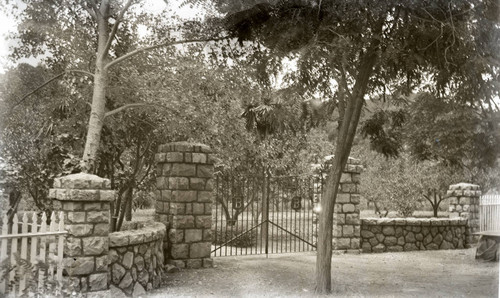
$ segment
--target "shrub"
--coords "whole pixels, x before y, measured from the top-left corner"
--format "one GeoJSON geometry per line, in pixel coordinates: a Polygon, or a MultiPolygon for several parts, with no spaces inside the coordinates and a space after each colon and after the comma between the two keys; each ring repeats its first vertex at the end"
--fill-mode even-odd
{"type": "Polygon", "coordinates": [[[34,296],[47,297],[64,297],[72,295],[74,297],[81,297],[80,295],[75,296],[75,293],[71,293],[72,290],[67,280],[57,281],[55,277],[57,264],[54,260],[38,261],[34,263],[20,257],[18,253],[14,253],[15,265],[11,265],[9,258],[0,263],[0,280],[9,280],[9,276],[10,272],[15,272],[14,279],[8,282],[8,292],[12,293],[14,288],[18,291],[20,281],[25,277],[26,284],[26,288],[21,291],[19,297],[30,297],[34,296]],[[39,285],[40,272],[43,272],[43,284],[39,285]],[[52,274],[49,273],[49,269],[54,270],[52,274]],[[62,292],[56,292],[59,287],[62,292]]]}

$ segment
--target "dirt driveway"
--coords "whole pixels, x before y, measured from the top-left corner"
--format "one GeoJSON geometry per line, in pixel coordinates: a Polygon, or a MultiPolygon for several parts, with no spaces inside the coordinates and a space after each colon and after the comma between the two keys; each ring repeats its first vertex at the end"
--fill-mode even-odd
{"type": "MultiPolygon", "coordinates": [[[[349,297],[490,297],[498,297],[498,288],[499,264],[475,261],[473,249],[463,250],[431,251],[355,255],[351,254],[334,255],[332,261],[334,290],[332,296],[349,297]]],[[[214,259],[215,268],[194,270],[185,270],[168,274],[163,287],[151,293],[149,297],[253,297],[314,296],[314,279],[315,253],[303,253],[301,254],[287,254],[264,256],[222,257],[214,259]]]]}

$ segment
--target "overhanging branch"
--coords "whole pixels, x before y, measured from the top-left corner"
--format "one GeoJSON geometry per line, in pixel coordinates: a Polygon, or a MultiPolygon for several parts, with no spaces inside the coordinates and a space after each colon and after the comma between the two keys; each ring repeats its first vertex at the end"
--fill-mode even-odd
{"type": "Polygon", "coordinates": [[[21,97],[11,108],[11,110],[12,110],[27,99],[29,97],[35,93],[42,88],[61,77],[66,74],[71,73],[80,73],[93,77],[95,76],[91,73],[83,70],[67,70],[53,77],[40,85],[30,92],[21,97]]]}
{"type": "Polygon", "coordinates": [[[126,104],[122,106],[110,111],[105,113],[104,118],[111,116],[120,112],[127,109],[131,108],[144,106],[149,107],[154,107],[167,108],[165,107],[160,105],[149,103],[133,103],[131,104],[126,104]]]}
{"type": "Polygon", "coordinates": [[[105,113],[104,118],[111,116],[120,112],[126,109],[132,108],[134,107],[147,106],[150,104],[146,103],[135,103],[131,104],[127,104],[105,113]]]}
{"type": "Polygon", "coordinates": [[[92,14],[90,10],[87,10],[91,16],[95,19],[97,19],[97,15],[101,13],[100,12],[95,1],[93,0],[87,0],[86,2],[90,5],[94,12],[94,14],[92,14]]]}
{"type": "Polygon", "coordinates": [[[189,43],[203,42],[218,41],[226,39],[230,37],[223,37],[217,38],[212,37],[212,38],[189,39],[186,40],[172,41],[171,41],[155,45],[137,49],[126,54],[108,63],[104,68],[106,70],[115,65],[123,61],[140,53],[144,52],[163,47],[173,46],[173,45],[189,43]]]}

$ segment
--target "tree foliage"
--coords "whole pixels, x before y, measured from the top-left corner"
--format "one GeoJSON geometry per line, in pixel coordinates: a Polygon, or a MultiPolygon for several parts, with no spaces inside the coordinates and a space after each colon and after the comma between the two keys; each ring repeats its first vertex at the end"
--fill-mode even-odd
{"type": "MultiPolygon", "coordinates": [[[[105,110],[109,106],[106,98],[111,92],[109,88],[116,74],[117,65],[142,53],[178,44],[214,40],[216,36],[193,23],[176,23],[164,21],[152,31],[156,38],[141,38],[138,32],[139,25],[143,22],[147,25],[153,24],[155,18],[132,9],[136,3],[132,0],[122,3],[114,1],[104,0],[100,1],[31,1],[18,17],[21,29],[14,35],[22,41],[14,50],[13,59],[27,56],[45,54],[44,62],[53,69],[57,68],[65,72],[77,72],[93,78],[91,97],[91,108],[82,161],[84,171],[94,171],[97,167],[96,162],[104,120],[109,113],[105,110]],[[185,37],[185,40],[178,40],[175,35],[185,37]]],[[[126,105],[116,108],[122,110],[126,105]]]]}
{"type": "Polygon", "coordinates": [[[36,94],[38,102],[32,102],[21,109],[13,109],[22,95],[34,88],[43,81],[45,76],[50,76],[52,72],[42,67],[35,67],[25,64],[21,64],[16,68],[11,70],[4,75],[0,86],[2,95],[0,128],[1,138],[0,154],[5,161],[7,167],[11,169],[7,176],[11,182],[11,188],[29,195],[40,210],[50,210],[51,203],[47,198],[49,188],[52,184],[53,179],[64,174],[69,174],[78,169],[78,160],[77,155],[82,144],[85,126],[85,122],[79,110],[85,110],[85,104],[72,99],[71,94],[79,83],[75,78],[57,86],[51,86],[36,94]]]}
{"type": "Polygon", "coordinates": [[[422,207],[423,203],[428,204],[432,207],[434,215],[437,218],[440,205],[446,198],[446,193],[450,185],[463,181],[464,177],[462,168],[449,166],[445,164],[433,161],[419,161],[412,157],[406,152],[402,152],[400,157],[396,158],[388,158],[374,152],[369,152],[363,151],[362,157],[365,161],[366,165],[363,175],[363,180],[360,186],[362,195],[371,205],[375,206],[376,213],[380,216],[387,216],[389,211],[396,211],[399,216],[407,217],[412,216],[414,212],[422,207]]]}
{"type": "Polygon", "coordinates": [[[486,192],[491,186],[491,174],[498,166],[500,136],[497,129],[499,125],[498,111],[488,109],[480,105],[475,107],[468,104],[458,103],[452,99],[440,97],[427,92],[423,92],[409,97],[403,105],[396,105],[391,101],[385,105],[372,104],[375,110],[367,115],[362,124],[361,133],[370,140],[371,148],[387,157],[396,157],[402,153],[407,152],[418,161],[426,161],[444,164],[463,173],[464,181],[480,184],[486,192]]]}
{"type": "Polygon", "coordinates": [[[485,169],[495,167],[499,154],[500,136],[495,129],[499,126],[497,113],[483,112],[468,105],[454,104],[451,100],[444,98],[438,98],[427,93],[423,93],[416,98],[409,108],[411,112],[406,127],[407,143],[412,154],[421,160],[439,160],[454,165],[458,165],[471,171],[475,168],[485,169]]]}

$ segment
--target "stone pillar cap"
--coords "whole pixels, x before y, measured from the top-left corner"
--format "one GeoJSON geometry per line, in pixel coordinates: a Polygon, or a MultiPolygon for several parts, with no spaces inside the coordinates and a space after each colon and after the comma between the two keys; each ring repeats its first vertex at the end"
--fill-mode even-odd
{"type": "Polygon", "coordinates": [[[479,190],[479,185],[468,183],[459,183],[457,184],[451,185],[449,186],[449,190],[479,190]]]}
{"type": "Polygon", "coordinates": [[[164,144],[159,146],[158,151],[159,153],[174,152],[194,152],[211,153],[212,151],[209,146],[204,144],[192,142],[180,141],[182,142],[173,142],[164,144]]]}
{"type": "MultiPolygon", "coordinates": [[[[361,160],[356,158],[350,157],[348,157],[347,164],[361,164],[361,160]]],[[[333,155],[328,155],[323,158],[325,163],[328,164],[332,163],[335,155],[331,154],[333,155]]]]}
{"type": "Polygon", "coordinates": [[[79,173],[75,174],[72,174],[54,179],[54,185],[53,183],[54,188],[73,189],[110,189],[111,185],[110,180],[105,178],[102,178],[96,175],[85,173],[79,173]]]}

